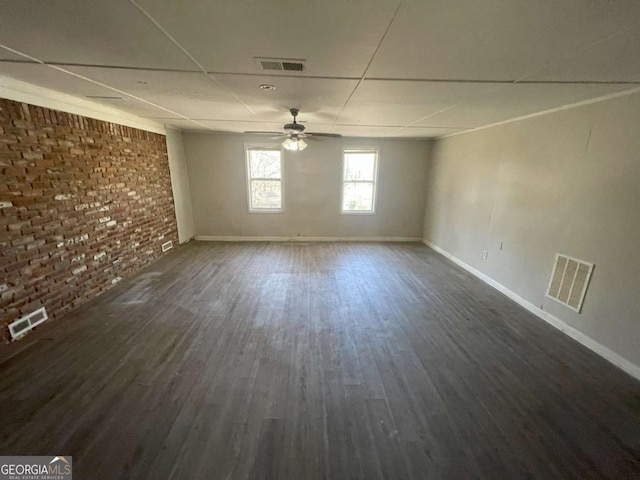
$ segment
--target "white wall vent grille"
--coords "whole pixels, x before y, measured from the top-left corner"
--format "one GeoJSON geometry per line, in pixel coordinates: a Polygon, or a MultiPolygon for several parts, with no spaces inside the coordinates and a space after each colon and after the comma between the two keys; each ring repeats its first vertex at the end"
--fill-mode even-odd
{"type": "Polygon", "coordinates": [[[172,242],[173,241],[170,241],[166,242],[161,245],[162,248],[162,252],[165,252],[169,250],[173,247],[172,242]]]}
{"type": "Polygon", "coordinates": [[[280,71],[303,72],[306,68],[306,60],[300,59],[271,58],[261,58],[257,57],[255,59],[262,69],[270,71],[280,71]]]}
{"type": "Polygon", "coordinates": [[[554,269],[548,286],[547,295],[579,313],[580,313],[590,279],[594,268],[593,264],[564,255],[557,254],[555,260],[554,269]]]}
{"type": "Polygon", "coordinates": [[[12,339],[15,339],[47,320],[48,316],[44,307],[43,307],[9,324],[9,328],[12,339]]]}

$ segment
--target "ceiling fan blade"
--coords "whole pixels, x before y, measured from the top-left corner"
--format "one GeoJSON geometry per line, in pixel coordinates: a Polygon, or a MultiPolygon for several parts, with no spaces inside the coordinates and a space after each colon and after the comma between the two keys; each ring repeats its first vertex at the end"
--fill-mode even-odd
{"type": "Polygon", "coordinates": [[[308,136],[311,138],[323,138],[321,137],[328,138],[339,138],[343,136],[339,134],[327,133],[306,133],[304,134],[308,136]]]}

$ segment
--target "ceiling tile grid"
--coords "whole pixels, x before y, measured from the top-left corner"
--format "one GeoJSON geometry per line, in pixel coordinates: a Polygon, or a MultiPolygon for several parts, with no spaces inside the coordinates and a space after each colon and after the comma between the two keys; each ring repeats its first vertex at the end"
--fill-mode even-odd
{"type": "Polygon", "coordinates": [[[321,2],[294,0],[225,0],[210,2],[191,0],[129,0],[66,2],[21,1],[4,3],[0,24],[0,74],[50,89],[85,98],[181,129],[239,133],[250,130],[278,130],[291,119],[289,108],[296,107],[308,130],[337,133],[345,136],[431,138],[480,127],[639,87],[640,81],[640,4],[637,0],[595,1],[511,1],[435,0],[427,2],[375,0],[328,0],[321,2]],[[263,71],[256,57],[305,60],[304,72],[263,71]],[[270,84],[271,91],[259,88],[270,84]]]}

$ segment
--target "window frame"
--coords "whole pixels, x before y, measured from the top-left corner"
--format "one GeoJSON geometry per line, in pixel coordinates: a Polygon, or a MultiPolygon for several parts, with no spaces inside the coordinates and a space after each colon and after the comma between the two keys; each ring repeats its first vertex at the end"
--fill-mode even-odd
{"type": "Polygon", "coordinates": [[[245,156],[245,179],[247,199],[247,207],[249,213],[284,213],[285,209],[285,199],[284,150],[281,145],[257,144],[244,144],[245,156]],[[280,176],[279,180],[281,185],[281,205],[279,209],[267,208],[253,208],[252,204],[251,185],[252,180],[274,181],[276,179],[270,178],[251,177],[250,150],[260,150],[267,150],[280,151],[280,176]]]}
{"type": "Polygon", "coordinates": [[[340,188],[341,192],[340,199],[340,214],[347,215],[375,215],[377,203],[377,190],[379,181],[380,147],[376,146],[367,145],[365,146],[345,146],[342,150],[342,156],[341,183],[340,188]],[[346,168],[346,153],[358,153],[360,152],[374,153],[374,172],[372,181],[351,181],[345,180],[346,168]],[[373,183],[372,202],[372,206],[371,210],[344,210],[344,201],[345,183],[373,183]]]}

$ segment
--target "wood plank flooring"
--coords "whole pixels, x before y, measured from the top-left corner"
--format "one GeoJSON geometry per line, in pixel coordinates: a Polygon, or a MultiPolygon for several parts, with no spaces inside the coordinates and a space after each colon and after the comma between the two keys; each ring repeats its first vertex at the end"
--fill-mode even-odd
{"type": "Polygon", "coordinates": [[[169,254],[148,269],[25,341],[34,344],[0,365],[0,455],[73,455],[75,479],[530,479],[640,479],[640,384],[423,245],[359,243],[195,243],[169,254]]]}

